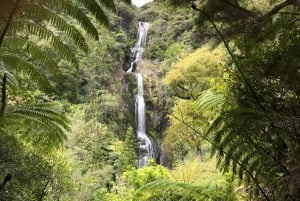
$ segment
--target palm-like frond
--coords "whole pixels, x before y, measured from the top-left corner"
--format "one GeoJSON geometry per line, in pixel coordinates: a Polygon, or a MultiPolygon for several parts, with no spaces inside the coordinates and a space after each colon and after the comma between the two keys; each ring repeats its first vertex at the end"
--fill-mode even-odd
{"type": "MultiPolygon", "coordinates": [[[[68,0],[35,0],[31,1],[27,0],[7,3],[9,7],[8,11],[2,16],[8,16],[12,14],[12,18],[4,18],[0,20],[1,36],[4,34],[9,35],[1,39],[1,43],[0,55],[6,54],[13,55],[26,62],[27,66],[35,67],[42,70],[44,66],[57,76],[59,73],[57,66],[57,62],[61,59],[68,60],[73,66],[78,66],[78,62],[72,46],[64,42],[64,36],[69,39],[80,49],[86,53],[89,49],[85,39],[81,33],[74,25],[76,22],[92,37],[98,40],[98,31],[91,21],[87,14],[89,13],[95,17],[97,21],[108,26],[108,17],[102,8],[106,8],[115,11],[115,5],[114,1],[108,0],[96,1],[98,0],[78,0],[74,1],[68,0]],[[50,51],[45,50],[45,47],[38,43],[40,41],[45,41],[50,45],[50,49],[55,51],[57,59],[52,59],[49,55],[50,51]],[[37,37],[30,37],[36,35],[39,39],[31,39],[37,37]],[[6,30],[9,27],[7,34],[6,30]]],[[[38,76],[31,76],[31,78],[39,78],[38,83],[44,75],[38,76]]],[[[35,72],[39,72],[37,69],[35,72]]]]}
{"type": "MultiPolygon", "coordinates": [[[[103,5],[107,8],[111,10],[116,11],[116,6],[114,1],[106,0],[98,0],[99,3],[103,5]]],[[[130,3],[131,3],[131,1],[127,1],[125,0],[125,2],[130,3]]]]}
{"type": "Polygon", "coordinates": [[[287,176],[289,174],[284,164],[282,164],[280,159],[276,157],[277,150],[274,146],[275,139],[270,138],[270,133],[266,133],[266,130],[270,129],[271,126],[266,115],[263,113],[256,110],[244,108],[245,109],[237,108],[222,113],[212,124],[208,131],[209,135],[213,135],[213,145],[212,154],[217,153],[218,164],[225,172],[232,168],[233,173],[238,175],[240,179],[243,179],[248,182],[252,180],[260,190],[263,193],[262,187],[258,185],[261,180],[270,185],[273,185],[275,175],[279,173],[287,176]]]}
{"type": "Polygon", "coordinates": [[[5,74],[7,79],[6,80],[7,84],[6,85],[7,88],[13,90],[13,91],[18,89],[18,82],[13,74],[9,73],[7,70],[2,68],[2,66],[0,66],[0,74],[1,80],[3,79],[3,75],[5,74]]]}
{"type": "Polygon", "coordinates": [[[194,104],[195,108],[197,109],[204,110],[208,110],[214,108],[220,108],[225,102],[225,98],[223,94],[222,93],[218,93],[211,90],[205,90],[207,91],[203,91],[199,97],[197,99],[194,104]]]}
{"type": "Polygon", "coordinates": [[[50,57],[49,58],[50,52],[44,49],[41,49],[39,46],[32,42],[23,38],[17,37],[7,37],[5,41],[3,42],[2,46],[2,50],[3,52],[7,52],[14,51],[15,56],[18,52],[22,52],[24,54],[20,55],[21,56],[25,54],[30,56],[28,57],[30,58],[34,58],[38,60],[39,60],[39,62],[43,64],[43,67],[54,75],[57,76],[61,76],[61,72],[57,64],[53,59],[54,58],[50,57]]]}
{"type": "Polygon", "coordinates": [[[201,176],[201,174],[203,174],[204,165],[200,163],[199,159],[197,158],[187,163],[182,162],[181,160],[174,164],[175,166],[174,170],[171,171],[172,179],[176,181],[176,182],[189,183],[193,183],[198,182],[201,176]]]}
{"type": "Polygon", "coordinates": [[[78,61],[74,53],[71,49],[70,47],[63,43],[61,39],[57,36],[50,30],[36,23],[31,22],[22,20],[23,21],[17,21],[12,24],[12,30],[17,31],[22,31],[27,34],[38,36],[41,40],[45,40],[50,43],[53,48],[59,52],[60,56],[77,66],[78,65],[78,61]]]}
{"type": "Polygon", "coordinates": [[[177,200],[187,201],[200,200],[197,198],[209,198],[209,195],[206,194],[204,189],[199,185],[176,182],[169,181],[165,180],[158,180],[147,184],[143,186],[135,192],[134,200],[138,200],[139,197],[145,197],[144,193],[147,194],[147,192],[152,192],[147,196],[150,197],[143,200],[154,200],[153,197],[159,195],[160,199],[163,200],[167,200],[169,199],[174,200],[174,198],[177,200]]]}
{"type": "Polygon", "coordinates": [[[216,186],[212,187],[211,186],[199,183],[187,183],[175,182],[164,180],[158,180],[147,184],[143,186],[135,192],[133,201],[138,201],[142,196],[144,201],[156,200],[160,200],[164,201],[166,200],[187,201],[218,200],[223,199],[227,196],[228,200],[232,200],[232,201],[236,200],[234,194],[227,189],[220,187],[216,190],[216,186]],[[227,193],[228,194],[225,196],[221,194],[227,193]]]}
{"type": "Polygon", "coordinates": [[[88,46],[86,42],[84,37],[82,35],[75,27],[70,24],[58,14],[48,8],[39,6],[40,5],[34,4],[28,4],[23,8],[23,12],[27,14],[23,17],[25,17],[28,19],[41,19],[46,22],[50,23],[53,26],[59,31],[63,32],[65,34],[70,38],[71,38],[78,48],[85,52],[89,51],[88,50],[88,46]]]}
{"type": "Polygon", "coordinates": [[[55,105],[52,103],[42,103],[38,104],[32,104],[13,106],[7,106],[5,114],[2,120],[2,126],[9,130],[9,125],[13,122],[17,122],[24,121],[26,125],[31,126],[35,126],[41,130],[35,131],[30,131],[39,135],[43,135],[44,132],[48,135],[44,136],[40,136],[40,139],[44,139],[44,141],[49,142],[50,146],[55,144],[62,143],[65,138],[66,138],[65,131],[69,129],[69,120],[60,112],[55,109],[55,105]]]}
{"type": "Polygon", "coordinates": [[[11,54],[0,54],[0,60],[4,62],[10,69],[16,70],[20,72],[22,72],[29,76],[31,79],[35,81],[40,88],[46,92],[50,92],[51,90],[51,86],[49,82],[49,81],[44,74],[39,72],[35,67],[35,66],[28,62],[22,58],[18,56],[11,54]]]}
{"type": "Polygon", "coordinates": [[[96,39],[98,39],[98,32],[96,28],[92,23],[85,13],[77,7],[70,1],[66,0],[50,0],[52,1],[46,0],[42,0],[39,2],[41,6],[45,6],[52,10],[56,11],[58,13],[66,15],[76,20],[83,29],[91,36],[96,39]]]}
{"type": "MultiPolygon", "coordinates": [[[[93,0],[75,0],[89,10],[95,17],[98,21],[105,25],[108,25],[109,21],[108,18],[103,10],[99,5],[98,3],[97,3],[93,0]]],[[[108,0],[104,0],[100,1],[104,6],[105,7],[111,10],[115,11],[116,8],[115,7],[114,1],[108,0]]]]}

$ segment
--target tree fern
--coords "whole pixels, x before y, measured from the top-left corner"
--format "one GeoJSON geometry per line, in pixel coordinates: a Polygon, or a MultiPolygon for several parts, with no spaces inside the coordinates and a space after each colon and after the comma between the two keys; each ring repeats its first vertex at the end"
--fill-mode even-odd
{"type": "Polygon", "coordinates": [[[32,19],[41,19],[44,21],[49,23],[59,31],[63,32],[65,34],[72,39],[72,40],[76,45],[78,48],[85,52],[89,51],[88,50],[88,46],[86,42],[84,37],[82,35],[74,26],[70,24],[64,19],[59,15],[52,10],[49,9],[45,7],[42,7],[36,4],[30,4],[25,7],[24,6],[23,10],[26,14],[25,18],[32,19]]]}
{"type": "Polygon", "coordinates": [[[46,7],[55,11],[61,14],[66,15],[76,20],[83,29],[91,36],[96,39],[98,39],[98,33],[96,28],[89,19],[84,12],[74,5],[71,1],[67,0],[50,0],[52,1],[46,0],[42,0],[40,1],[39,2],[40,6],[46,6],[46,7]]]}
{"type": "Polygon", "coordinates": [[[34,80],[39,87],[44,91],[46,92],[50,92],[51,88],[49,81],[43,73],[39,72],[38,71],[35,67],[35,66],[18,56],[10,54],[0,54],[0,59],[7,65],[8,69],[12,70],[16,70],[21,72],[27,75],[33,80],[34,80]]]}
{"type": "Polygon", "coordinates": [[[176,167],[171,171],[172,179],[177,182],[189,183],[193,183],[198,182],[201,176],[202,173],[203,175],[204,163],[200,163],[199,159],[197,158],[192,161],[187,162],[179,161],[173,165],[176,167]]]}
{"type": "Polygon", "coordinates": [[[219,162],[219,166],[226,172],[232,169],[234,173],[238,175],[241,179],[252,180],[264,195],[266,199],[268,199],[264,190],[257,184],[262,181],[262,180],[270,186],[273,186],[272,179],[278,173],[288,176],[288,172],[286,167],[274,153],[276,152],[272,145],[273,139],[264,132],[270,125],[270,124],[265,114],[256,110],[236,108],[222,113],[211,126],[209,131],[213,136],[213,153],[217,152],[219,162]]]}
{"type": "Polygon", "coordinates": [[[44,142],[44,144],[50,148],[62,142],[66,138],[65,131],[69,129],[69,121],[61,112],[57,110],[55,104],[51,103],[40,103],[38,104],[25,104],[14,106],[7,106],[5,112],[4,116],[1,122],[1,127],[5,127],[4,128],[9,131],[11,129],[10,126],[13,122],[18,123],[22,122],[30,128],[31,132],[35,133],[40,136],[34,136],[30,135],[30,139],[35,138],[39,140],[44,142]],[[33,131],[32,128],[37,128],[40,130],[33,131]]]}
{"type": "Polygon", "coordinates": [[[77,47],[85,52],[88,52],[88,47],[84,37],[76,27],[70,21],[74,20],[93,38],[98,39],[98,33],[96,28],[91,21],[87,14],[89,11],[95,17],[97,21],[105,25],[108,25],[108,19],[105,12],[102,8],[106,8],[113,11],[115,10],[115,5],[114,1],[108,0],[97,1],[95,0],[78,0],[74,1],[68,0],[60,0],[22,1],[18,0],[18,1],[7,2],[7,9],[4,14],[0,16],[1,39],[0,42],[0,56],[4,52],[9,54],[21,57],[33,66],[38,64],[32,60],[38,60],[40,61],[39,65],[46,66],[53,69],[51,72],[57,73],[57,64],[58,60],[54,61],[53,59],[45,57],[45,53],[49,57],[49,53],[43,49],[46,49],[37,43],[37,40],[31,40],[32,36],[37,36],[42,41],[47,41],[56,53],[59,59],[64,59],[68,61],[74,66],[78,66],[78,61],[71,46],[64,43],[62,36],[69,38],[77,47]],[[14,49],[9,49],[11,44],[13,45],[14,49]],[[58,32],[63,35],[58,35],[55,31],[60,31],[58,32]],[[27,41],[25,45],[24,35],[27,41]],[[24,57],[24,55],[30,55],[29,57],[24,57]],[[10,50],[14,51],[14,53],[10,53],[10,50]],[[16,54],[18,52],[21,54],[16,54]]]}
{"type": "MultiPolygon", "coordinates": [[[[93,0],[75,0],[89,10],[95,17],[96,19],[104,25],[108,25],[109,23],[108,17],[106,15],[104,11],[99,5],[98,3],[93,0]]],[[[115,11],[116,10],[115,6],[114,1],[103,0],[99,2],[101,2],[103,6],[113,11],[115,11]]]]}
{"type": "Polygon", "coordinates": [[[225,102],[225,98],[223,94],[222,93],[218,93],[214,91],[210,90],[206,90],[206,91],[201,92],[200,96],[197,99],[194,104],[196,105],[194,105],[196,109],[205,110],[210,110],[210,109],[218,107],[219,109],[225,102]]]}
{"type": "Polygon", "coordinates": [[[18,21],[13,24],[12,25],[13,30],[16,31],[23,31],[24,34],[28,34],[37,36],[42,40],[49,42],[52,47],[56,50],[57,50],[60,56],[69,61],[76,66],[78,65],[78,61],[76,57],[74,52],[72,51],[70,47],[63,43],[61,39],[57,36],[50,30],[46,28],[45,27],[35,23],[27,21],[18,21]]]}
{"type": "Polygon", "coordinates": [[[2,46],[2,50],[3,52],[7,52],[14,51],[15,55],[19,54],[22,58],[23,55],[27,55],[28,59],[33,58],[34,58],[43,64],[44,69],[50,72],[54,75],[58,77],[62,76],[61,75],[61,72],[57,64],[54,60],[53,58],[49,57],[50,53],[51,52],[46,50],[48,49],[41,49],[39,46],[32,42],[23,38],[17,37],[7,37],[5,41],[3,42],[2,46]]]}
{"type": "Polygon", "coordinates": [[[172,200],[177,201],[181,200],[182,201],[192,201],[215,200],[222,200],[233,201],[237,200],[235,193],[229,190],[227,186],[222,186],[220,184],[218,189],[216,189],[216,186],[210,186],[205,184],[197,183],[186,183],[178,182],[163,180],[159,180],[147,184],[143,186],[135,192],[134,199],[132,200],[141,201],[145,201],[156,200],[167,201],[172,200]]]}

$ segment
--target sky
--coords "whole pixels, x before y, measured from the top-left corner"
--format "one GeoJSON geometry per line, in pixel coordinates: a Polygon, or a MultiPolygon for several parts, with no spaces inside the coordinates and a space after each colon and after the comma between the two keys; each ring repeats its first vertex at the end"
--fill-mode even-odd
{"type": "Polygon", "coordinates": [[[152,1],[154,0],[132,0],[132,3],[138,7],[140,7],[144,5],[144,4],[152,1]]]}

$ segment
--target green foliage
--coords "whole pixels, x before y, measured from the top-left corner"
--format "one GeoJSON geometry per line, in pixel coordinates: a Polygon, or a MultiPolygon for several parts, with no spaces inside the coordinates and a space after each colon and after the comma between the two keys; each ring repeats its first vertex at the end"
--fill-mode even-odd
{"type": "Polygon", "coordinates": [[[88,17],[85,11],[89,11],[97,20],[105,25],[108,25],[108,19],[102,7],[115,10],[115,6],[114,2],[105,0],[101,1],[101,6],[95,0],[83,1],[79,0],[74,2],[68,0],[60,1],[49,1],[45,0],[40,2],[22,1],[18,1],[7,3],[7,9],[2,17],[0,15],[0,27],[2,27],[0,45],[1,46],[0,53],[1,60],[5,68],[12,72],[12,69],[29,75],[31,79],[38,83],[42,90],[49,92],[49,85],[45,76],[42,72],[40,66],[53,70],[50,71],[58,72],[57,63],[62,59],[66,60],[75,66],[78,66],[78,60],[75,55],[71,45],[63,42],[65,37],[83,51],[87,53],[88,49],[87,42],[78,28],[74,26],[73,22],[75,21],[93,38],[98,39],[98,32],[96,28],[88,17]],[[56,51],[55,60],[50,59],[45,55],[49,55],[49,50],[44,46],[45,41],[50,47],[50,49],[56,51]],[[68,20],[73,20],[71,24],[68,20]]]}
{"type": "Polygon", "coordinates": [[[7,105],[4,115],[1,119],[1,126],[5,131],[9,133],[13,132],[17,135],[20,135],[21,138],[34,146],[39,147],[45,149],[50,149],[62,143],[64,139],[66,139],[65,131],[69,129],[69,121],[59,110],[58,104],[52,103],[39,103],[35,104],[24,104],[15,106],[7,105]],[[22,127],[19,126],[22,125],[22,127]]]}
{"type": "Polygon", "coordinates": [[[109,159],[109,155],[111,151],[112,151],[110,147],[114,138],[114,136],[110,132],[105,125],[99,122],[94,118],[85,119],[85,112],[86,106],[82,107],[78,106],[71,109],[74,111],[72,119],[72,129],[70,134],[69,132],[69,138],[67,146],[68,146],[76,157],[82,165],[80,168],[83,174],[89,169],[93,169],[95,167],[96,169],[100,168],[105,165],[105,162],[109,159]]]}
{"type": "Polygon", "coordinates": [[[1,146],[0,150],[1,156],[1,162],[0,166],[1,176],[0,174],[1,183],[7,174],[11,174],[11,180],[1,187],[0,195],[0,200],[10,201],[37,200],[46,199],[46,197],[56,199],[65,195],[72,189],[72,186],[70,178],[68,174],[68,166],[66,163],[66,159],[57,153],[51,153],[46,156],[42,157],[41,154],[28,149],[28,147],[24,146],[20,141],[13,136],[1,132],[0,139],[1,144],[6,146],[1,146]]]}
{"type": "MultiPolygon", "coordinates": [[[[195,13],[199,17],[197,24],[199,30],[204,30],[218,42],[223,42],[231,61],[221,67],[227,71],[226,84],[226,89],[213,89],[202,93],[196,102],[196,107],[202,111],[211,110],[217,115],[206,135],[201,136],[213,145],[219,160],[219,167],[225,171],[230,169],[249,185],[249,191],[255,200],[295,200],[299,195],[299,162],[299,154],[295,154],[299,149],[299,139],[295,137],[299,131],[299,125],[293,121],[299,117],[299,92],[298,81],[299,73],[295,64],[299,62],[299,57],[295,55],[299,46],[299,22],[294,20],[299,14],[299,5],[297,1],[215,1],[211,0],[203,1],[179,1],[166,1],[177,6],[193,2],[195,13]]],[[[178,75],[183,76],[178,71],[178,75]]],[[[183,80],[178,78],[173,80],[183,80]]]]}
{"type": "Polygon", "coordinates": [[[203,153],[201,153],[201,148],[203,141],[199,135],[203,135],[208,124],[208,120],[206,116],[202,113],[193,109],[193,102],[189,100],[182,100],[180,99],[175,102],[175,105],[169,117],[171,125],[167,128],[163,142],[164,149],[172,156],[173,160],[182,160],[187,157],[188,153],[191,152],[195,154],[199,154],[199,158],[203,156],[203,153]]]}
{"type": "Polygon", "coordinates": [[[156,165],[152,166],[148,166],[138,169],[133,169],[129,171],[123,173],[126,180],[130,184],[132,185],[134,189],[138,189],[142,186],[146,184],[157,180],[161,180],[166,179],[170,177],[170,175],[168,171],[165,167],[159,165],[156,165]]]}
{"type": "Polygon", "coordinates": [[[146,184],[150,183],[154,181],[158,181],[163,180],[170,177],[170,175],[168,171],[165,167],[157,165],[153,165],[155,166],[147,166],[139,169],[131,168],[131,169],[124,172],[123,175],[118,178],[116,183],[111,190],[111,192],[106,193],[106,194],[103,199],[103,200],[108,201],[117,201],[134,200],[138,199],[139,200],[143,200],[143,197],[135,197],[134,192],[135,191],[142,186],[146,184]]]}
{"type": "Polygon", "coordinates": [[[215,90],[205,90],[207,91],[203,91],[200,96],[199,96],[195,102],[195,108],[199,110],[206,111],[204,110],[209,110],[215,108],[220,108],[225,102],[224,96],[222,93],[214,91],[215,90]]]}
{"type": "Polygon", "coordinates": [[[204,163],[200,163],[198,158],[186,163],[179,163],[171,172],[172,177],[162,180],[158,180],[147,184],[143,186],[136,191],[135,198],[143,201],[150,200],[162,200],[167,201],[184,200],[188,201],[213,200],[224,200],[233,201],[238,199],[234,191],[235,186],[233,178],[229,174],[224,176],[219,172],[215,168],[215,162],[214,160],[204,163]]]}
{"type": "Polygon", "coordinates": [[[118,159],[117,166],[118,164],[118,170],[121,172],[137,167],[138,158],[136,152],[137,147],[137,142],[136,142],[134,130],[133,131],[132,127],[129,127],[126,132],[125,136],[125,140],[122,146],[120,155],[118,159]]]}
{"type": "Polygon", "coordinates": [[[184,48],[183,44],[177,43],[175,43],[169,46],[168,47],[164,53],[164,57],[166,61],[167,60],[169,64],[171,64],[176,61],[177,61],[177,59],[182,52],[183,54],[184,48]]]}
{"type": "MultiPolygon", "coordinates": [[[[52,86],[56,85],[61,87],[61,94],[67,91],[71,91],[74,102],[83,101],[82,97],[88,94],[89,97],[97,96],[102,89],[107,89],[113,82],[111,73],[117,71],[113,68],[121,63],[120,58],[124,57],[123,50],[110,52],[122,47],[116,38],[109,36],[109,32],[99,25],[96,28],[96,22],[107,26],[109,22],[107,15],[109,11],[116,11],[116,5],[114,1],[106,0],[96,1],[92,0],[32,1],[0,1],[0,67],[2,84],[0,128],[1,154],[0,174],[1,185],[5,176],[10,175],[12,179],[0,188],[0,200],[7,201],[14,200],[96,200],[111,184],[114,179],[116,157],[109,155],[112,151],[112,142],[117,140],[109,129],[95,118],[85,121],[89,116],[82,117],[76,126],[78,133],[73,130],[69,131],[69,122],[64,113],[68,107],[62,108],[62,104],[50,101],[54,99],[63,99],[69,95],[51,97],[52,86]],[[96,87],[92,90],[93,85],[89,85],[89,91],[85,92],[83,79],[85,75],[81,71],[92,74],[93,81],[97,80],[97,74],[101,75],[96,87]],[[82,58],[88,51],[90,47],[94,48],[89,58],[94,57],[94,61],[89,60],[89,68],[98,62],[98,65],[87,72],[81,67],[85,67],[85,62],[82,58]],[[59,146],[67,139],[66,130],[71,138],[67,145],[72,145],[69,157],[65,156],[66,151],[59,146]],[[102,40],[103,48],[98,44],[91,42],[90,38],[102,40]],[[118,58],[118,62],[112,65],[112,57],[118,58]],[[99,37],[98,31],[106,32],[104,36],[99,37]],[[62,84],[71,86],[68,89],[62,84]]],[[[102,122],[112,122],[116,119],[108,117],[109,113],[117,108],[117,102],[115,98],[110,99],[106,93],[102,97],[107,105],[99,118],[102,122]]],[[[55,92],[60,91],[56,87],[55,92]]]]}
{"type": "Polygon", "coordinates": [[[170,86],[172,90],[174,90],[176,96],[185,99],[196,99],[204,89],[205,90],[209,88],[209,84],[211,79],[221,76],[220,70],[226,66],[226,55],[222,47],[212,50],[209,45],[206,45],[185,57],[179,60],[179,61],[172,65],[172,69],[168,72],[165,78],[166,84],[170,86]]]}
{"type": "Polygon", "coordinates": [[[148,34],[149,36],[147,40],[147,46],[145,50],[144,57],[161,61],[175,58],[168,58],[171,57],[176,57],[179,52],[177,50],[176,43],[181,44],[178,46],[182,46],[182,49],[188,50],[190,46],[190,41],[193,40],[194,34],[192,29],[191,31],[192,23],[193,19],[192,14],[190,9],[185,9],[180,8],[176,9],[170,9],[157,1],[155,1],[148,5],[143,8],[139,14],[140,21],[146,21],[151,22],[150,27],[148,34]],[[170,54],[172,49],[174,50],[173,54],[174,55],[170,54]]]}

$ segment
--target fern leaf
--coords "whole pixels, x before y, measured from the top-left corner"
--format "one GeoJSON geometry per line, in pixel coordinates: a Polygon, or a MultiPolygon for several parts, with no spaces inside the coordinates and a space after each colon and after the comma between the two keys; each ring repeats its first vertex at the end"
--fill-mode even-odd
{"type": "Polygon", "coordinates": [[[98,40],[98,32],[96,28],[91,22],[85,14],[77,7],[73,5],[70,1],[64,0],[50,0],[52,1],[46,0],[41,0],[40,3],[41,5],[56,11],[59,13],[61,13],[67,15],[76,20],[79,24],[89,35],[98,40]]]}
{"type": "Polygon", "coordinates": [[[98,1],[101,5],[106,6],[104,7],[115,12],[116,10],[116,6],[114,1],[108,0],[98,0],[98,1]]]}
{"type": "Polygon", "coordinates": [[[38,46],[34,43],[29,41],[22,38],[14,37],[8,37],[4,40],[3,44],[3,48],[5,48],[9,50],[14,50],[14,52],[17,52],[18,50],[22,50],[27,54],[31,56],[40,61],[43,65],[48,70],[54,75],[58,76],[59,77],[61,76],[61,72],[55,61],[50,57],[49,56],[49,52],[43,50],[38,46]]]}
{"type": "MultiPolygon", "coordinates": [[[[109,24],[109,21],[107,16],[103,10],[95,1],[96,0],[75,0],[89,10],[95,17],[97,20],[99,22],[106,26],[109,24]]],[[[100,0],[103,6],[115,12],[116,10],[115,6],[114,1],[110,0],[100,0]]]]}
{"type": "Polygon", "coordinates": [[[16,108],[12,111],[15,113],[23,113],[23,112],[29,115],[36,116],[40,117],[38,118],[46,119],[49,121],[50,121],[54,122],[62,127],[67,130],[69,129],[68,124],[66,117],[62,115],[56,111],[49,107],[49,105],[43,104],[36,104],[32,105],[22,105],[15,107],[16,108]]]}
{"type": "Polygon", "coordinates": [[[48,80],[45,76],[45,75],[41,73],[36,70],[35,66],[21,58],[15,55],[7,54],[0,54],[0,60],[1,60],[12,69],[14,69],[27,75],[34,81],[35,81],[40,88],[45,92],[50,92],[51,90],[51,86],[48,80]]]}
{"type": "Polygon", "coordinates": [[[53,48],[59,52],[60,56],[61,56],[75,65],[78,66],[78,61],[73,51],[65,44],[61,41],[59,37],[55,36],[53,32],[46,28],[35,23],[34,23],[27,21],[17,21],[12,24],[12,26],[14,31],[24,31],[25,33],[38,36],[41,39],[48,41],[53,47],[53,48]]]}
{"type": "Polygon", "coordinates": [[[88,52],[88,46],[84,38],[80,32],[73,26],[69,24],[60,16],[56,13],[49,9],[35,4],[29,4],[27,5],[22,10],[26,13],[25,17],[31,19],[42,19],[48,22],[58,30],[62,32],[68,36],[70,38],[71,38],[78,48],[85,52],[88,52]]]}
{"type": "Polygon", "coordinates": [[[195,109],[206,110],[208,110],[214,108],[218,108],[222,106],[225,102],[225,99],[223,94],[214,92],[211,90],[205,90],[207,91],[203,91],[199,97],[197,99],[194,104],[195,109]]]}
{"type": "Polygon", "coordinates": [[[1,80],[3,79],[3,75],[6,74],[7,78],[7,85],[8,89],[12,89],[10,90],[15,91],[18,87],[18,83],[14,75],[9,72],[5,69],[2,69],[0,70],[1,74],[1,80]]]}
{"type": "Polygon", "coordinates": [[[8,106],[5,112],[4,121],[8,123],[14,121],[20,121],[22,120],[30,122],[45,129],[46,133],[50,136],[44,136],[49,140],[55,142],[61,142],[66,138],[65,131],[69,129],[69,120],[62,114],[55,109],[53,104],[42,103],[40,104],[23,105],[13,106],[8,106]]]}

